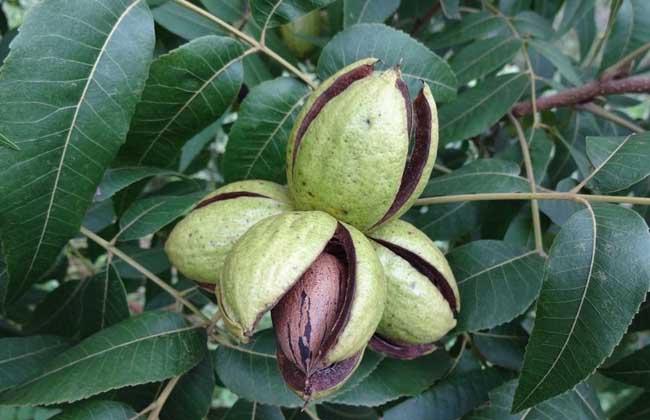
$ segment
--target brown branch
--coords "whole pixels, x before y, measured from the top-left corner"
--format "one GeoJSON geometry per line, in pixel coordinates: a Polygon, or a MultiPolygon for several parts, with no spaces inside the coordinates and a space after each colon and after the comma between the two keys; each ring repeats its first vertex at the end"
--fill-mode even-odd
{"type": "Polygon", "coordinates": [[[438,0],[430,9],[427,14],[422,17],[415,20],[414,25],[410,33],[411,35],[415,35],[421,30],[424,25],[428,23],[431,19],[441,8],[441,2],[442,1],[438,0]]]}
{"type": "MultiPolygon", "coordinates": [[[[582,86],[565,90],[545,97],[537,98],[536,103],[537,110],[541,111],[553,108],[571,106],[588,102],[599,96],[604,96],[625,93],[650,93],[650,77],[637,76],[618,79],[600,80],[600,79],[589,82],[582,86]]],[[[524,116],[533,112],[533,104],[529,101],[523,101],[515,105],[512,110],[512,114],[518,117],[524,116]]]]}

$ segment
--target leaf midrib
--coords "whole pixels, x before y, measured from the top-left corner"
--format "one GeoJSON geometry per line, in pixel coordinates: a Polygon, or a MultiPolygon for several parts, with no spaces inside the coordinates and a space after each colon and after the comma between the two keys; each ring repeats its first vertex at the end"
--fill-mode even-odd
{"type": "MultiPolygon", "coordinates": [[[[45,216],[44,224],[33,256],[26,273],[23,277],[23,280],[29,277],[33,269],[40,252],[49,224],[50,216],[59,187],[58,186],[66,157],[72,134],[78,118],[81,107],[86,98],[90,85],[94,80],[94,76],[101,61],[113,36],[125,17],[138,5],[140,4],[142,0],[136,0],[130,5],[129,5],[119,17],[112,28],[100,50],[94,63],[76,107],[64,144],[63,149],[57,170],[50,200],[45,216]]],[[[7,289],[13,277],[9,276],[7,283],[7,289]]]]}

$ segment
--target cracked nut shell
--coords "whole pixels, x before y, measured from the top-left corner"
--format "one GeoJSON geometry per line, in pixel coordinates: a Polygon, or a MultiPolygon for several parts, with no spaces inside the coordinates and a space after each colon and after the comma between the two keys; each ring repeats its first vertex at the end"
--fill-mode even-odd
{"type": "Polygon", "coordinates": [[[230,333],[240,341],[249,342],[260,318],[270,310],[278,343],[277,355],[279,367],[288,386],[305,399],[320,398],[335,391],[351,376],[360,361],[364,350],[382,316],[386,297],[386,285],[380,263],[371,244],[363,234],[354,228],[338,221],[324,212],[288,212],[264,220],[255,225],[236,243],[225,264],[221,286],[217,291],[218,300],[225,324],[230,333]]]}

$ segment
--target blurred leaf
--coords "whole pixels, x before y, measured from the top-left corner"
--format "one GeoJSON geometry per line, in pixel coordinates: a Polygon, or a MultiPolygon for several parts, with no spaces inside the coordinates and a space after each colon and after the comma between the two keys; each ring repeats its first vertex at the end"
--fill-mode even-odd
{"type": "Polygon", "coordinates": [[[102,181],[99,186],[95,197],[95,201],[102,201],[111,197],[119,191],[137,182],[150,177],[166,175],[173,175],[177,173],[171,171],[153,167],[134,166],[132,167],[121,167],[107,170],[102,181]]]}
{"type": "Polygon", "coordinates": [[[440,145],[445,145],[451,142],[462,140],[481,134],[504,116],[519,99],[530,83],[528,77],[525,73],[518,73],[505,75],[483,80],[474,87],[463,92],[452,102],[441,107],[439,114],[440,145]]]}
{"type": "Polygon", "coordinates": [[[215,377],[212,362],[212,358],[210,354],[206,354],[202,361],[188,372],[182,376],[167,399],[160,416],[160,420],[175,420],[182,419],[186,420],[203,419],[207,414],[212,402],[212,396],[215,386],[215,377]]]}
{"type": "Polygon", "coordinates": [[[188,170],[188,169],[206,147],[209,144],[216,139],[218,130],[221,126],[221,120],[218,120],[201,131],[185,143],[182,148],[179,164],[179,171],[184,172],[188,170]]]}
{"type": "Polygon", "coordinates": [[[304,84],[292,78],[284,77],[262,83],[251,90],[242,104],[237,120],[231,129],[222,167],[225,179],[229,182],[245,179],[264,179],[284,184],[286,180],[285,168],[286,146],[294,121],[309,90],[304,84]]]}
{"type": "Polygon", "coordinates": [[[477,79],[501,68],[513,58],[520,50],[522,43],[520,39],[509,36],[500,36],[474,42],[465,47],[452,56],[449,64],[456,75],[459,85],[464,85],[472,80],[477,79]]]}
{"type": "MultiPolygon", "coordinates": [[[[252,343],[235,347],[220,346],[216,352],[215,368],[220,379],[229,389],[240,397],[266,404],[277,405],[285,407],[300,407],[305,403],[288,389],[277,366],[275,338],[272,330],[264,330],[255,335],[255,339],[252,343]]],[[[353,375],[343,387],[340,393],[354,387],[371,372],[375,369],[381,360],[381,355],[367,350],[359,366],[353,375]]],[[[338,394],[334,394],[333,399],[338,394]]]]}
{"type": "Polygon", "coordinates": [[[650,330],[650,296],[646,295],[646,298],[644,302],[641,306],[639,311],[636,315],[632,323],[629,328],[630,332],[646,330],[650,330]]]}
{"type": "Polygon", "coordinates": [[[460,0],[440,0],[440,4],[443,14],[449,19],[454,19],[459,20],[461,19],[460,10],[460,0]]]}
{"type": "MultiPolygon", "coordinates": [[[[170,268],[170,263],[166,255],[162,246],[155,247],[150,249],[142,249],[138,246],[133,244],[119,245],[119,249],[149,270],[155,274],[158,274],[170,268]]],[[[113,265],[121,277],[129,279],[142,278],[144,275],[117,257],[114,257],[113,265]]]]}
{"type": "Polygon", "coordinates": [[[63,351],[70,347],[70,342],[63,338],[55,336],[41,335],[35,335],[30,337],[0,338],[0,391],[6,390],[19,384],[39,374],[49,361],[63,351]]]}
{"type": "Polygon", "coordinates": [[[192,209],[206,193],[204,192],[197,193],[179,196],[173,196],[159,195],[141,199],[135,202],[124,212],[120,221],[121,230],[118,238],[122,241],[135,240],[156,232],[165,226],[184,215],[192,209]]]}
{"type": "MultiPolygon", "coordinates": [[[[535,241],[532,223],[532,218],[530,205],[528,203],[521,207],[515,216],[511,220],[508,226],[505,234],[503,238],[504,242],[516,247],[532,250],[535,249],[535,241]]],[[[545,229],[543,225],[541,229],[545,229]]]]}
{"type": "Polygon", "coordinates": [[[248,7],[247,0],[201,0],[201,3],[205,6],[206,10],[228,22],[233,22],[241,20],[245,18],[247,7],[248,7]]]}
{"type": "Polygon", "coordinates": [[[530,188],[527,180],[519,175],[520,169],[516,163],[495,159],[479,159],[464,166],[450,174],[433,178],[429,181],[421,197],[429,197],[462,194],[491,193],[516,192],[528,192],[530,188]]]}
{"type": "Polygon", "coordinates": [[[420,90],[422,81],[427,82],[437,103],[446,102],[455,98],[457,82],[452,70],[444,60],[407,34],[382,24],[357,24],[337,34],[324,48],[318,62],[318,73],[323,80],[345,66],[363,58],[372,57],[382,60],[375,66],[378,70],[390,68],[399,64],[403,78],[408,85],[413,97],[420,90]]]}
{"type": "Polygon", "coordinates": [[[554,36],[554,32],[550,22],[535,12],[529,11],[522,11],[513,18],[512,22],[519,33],[523,35],[529,35],[534,38],[549,39],[554,36]]]}
{"type": "Polygon", "coordinates": [[[537,306],[535,323],[526,352],[524,366],[514,401],[513,412],[518,412],[567,391],[584,379],[605,360],[619,342],[646,295],[650,270],[647,264],[650,256],[650,236],[647,225],[634,211],[613,205],[594,205],[576,213],[564,224],[551,249],[544,280],[537,306]]]}
{"type": "Polygon", "coordinates": [[[125,404],[113,401],[91,400],[71,405],[65,407],[62,413],[57,415],[52,418],[54,420],[85,420],[89,419],[96,420],[129,420],[138,415],[132,408],[125,404]]]}
{"type": "Polygon", "coordinates": [[[502,385],[490,392],[490,403],[488,407],[476,410],[466,417],[467,420],[524,420],[568,419],[577,420],[602,420],[606,418],[600,406],[594,390],[586,384],[582,384],[567,393],[537,405],[521,413],[511,415],[510,410],[517,385],[517,381],[513,380],[502,385]]]}
{"type": "Polygon", "coordinates": [[[431,420],[431,414],[435,413],[435,420],[454,420],[460,418],[466,413],[488,400],[488,391],[502,383],[504,379],[493,367],[482,370],[475,370],[450,376],[422,394],[398,404],[385,411],[384,420],[399,420],[403,419],[416,420],[431,420]]]}
{"type": "Polygon", "coordinates": [[[636,386],[650,390],[650,346],[647,346],[635,352],[612,365],[600,369],[601,373],[607,376],[627,384],[636,386]]]}
{"type": "Polygon", "coordinates": [[[208,35],[222,35],[225,33],[215,23],[191,10],[171,0],[151,10],[156,22],[169,31],[187,40],[191,40],[208,35]]]}
{"type": "Polygon", "coordinates": [[[507,27],[503,19],[490,13],[484,12],[478,12],[465,16],[460,22],[452,24],[441,32],[435,34],[425,42],[428,46],[434,50],[448,47],[464,43],[496,32],[507,31],[507,27]]]}
{"type": "Polygon", "coordinates": [[[573,28],[575,28],[576,23],[589,16],[590,12],[592,13],[595,8],[596,2],[595,0],[582,0],[578,1],[574,1],[564,2],[564,7],[561,20],[555,37],[559,37],[565,34],[573,28]]]}
{"type": "Polygon", "coordinates": [[[323,8],[335,0],[251,0],[251,8],[252,16],[260,27],[273,27],[288,23],[297,19],[313,10],[323,8]]]}
{"type": "MultiPolygon", "coordinates": [[[[539,203],[540,208],[553,222],[559,226],[562,226],[574,213],[583,209],[584,205],[573,201],[565,200],[540,200],[539,203]]],[[[558,183],[555,190],[559,192],[568,192],[577,185],[576,181],[570,178],[566,178],[558,183]]]]}
{"type": "Polygon", "coordinates": [[[558,112],[558,121],[555,136],[558,140],[555,155],[549,167],[549,176],[556,182],[560,180],[571,176],[576,169],[584,176],[590,172],[591,166],[586,153],[586,148],[585,137],[589,135],[596,135],[599,129],[593,114],[565,109],[558,112]]]}
{"type": "Polygon", "coordinates": [[[129,314],[126,291],[119,275],[115,268],[108,264],[104,271],[90,278],[74,281],[68,281],[64,283],[48,295],[36,308],[33,316],[26,328],[29,332],[48,333],[77,338],[84,338],[94,333],[128,318],[129,314]]]}
{"type": "Polygon", "coordinates": [[[280,408],[255,402],[250,402],[240,398],[225,414],[222,420],[283,420],[285,419],[280,408]]]}
{"type": "Polygon", "coordinates": [[[615,16],[615,18],[610,35],[605,45],[601,66],[601,70],[606,69],[616,63],[629,54],[642,47],[650,41],[650,2],[643,0],[624,0],[620,6],[619,12],[614,11],[610,16],[615,16]]]}
{"type": "Polygon", "coordinates": [[[141,0],[122,2],[99,0],[94,3],[64,0],[53,0],[39,3],[31,9],[12,44],[12,50],[2,68],[0,84],[0,133],[19,147],[20,152],[0,147],[0,215],[0,227],[3,242],[13,244],[4,250],[10,279],[6,300],[13,301],[48,270],[68,240],[78,233],[79,227],[103,174],[125,138],[133,111],[142,91],[154,44],[153,20],[145,2],[141,0]]]}
{"type": "Polygon", "coordinates": [[[635,401],[613,417],[614,420],[643,420],[647,419],[648,414],[650,411],[650,392],[647,392],[640,395],[635,401]]]}
{"type": "Polygon", "coordinates": [[[194,40],[154,60],[141,101],[137,106],[126,143],[120,151],[120,156],[125,160],[139,166],[169,167],[175,164],[180,156],[182,145],[193,136],[212,123],[225,112],[239,92],[243,78],[243,71],[241,61],[244,55],[244,46],[232,38],[214,36],[206,36],[194,40]]]}
{"type": "Polygon", "coordinates": [[[112,389],[165,379],[184,373],[193,367],[203,358],[206,348],[206,338],[204,328],[190,325],[179,314],[167,312],[146,312],[101,331],[53,359],[41,374],[18,387],[0,394],[0,403],[20,405],[47,405],[56,403],[77,401],[112,389]]]}
{"type": "Polygon", "coordinates": [[[0,41],[0,65],[2,65],[7,56],[9,52],[10,46],[11,41],[15,38],[18,33],[17,28],[10,30],[2,36],[2,38],[0,41]]]}
{"type": "Polygon", "coordinates": [[[395,13],[400,4],[400,0],[343,0],[343,26],[346,28],[359,23],[382,23],[395,13]]]}
{"type": "Polygon", "coordinates": [[[443,377],[452,364],[452,360],[443,348],[429,355],[412,360],[401,360],[389,358],[384,358],[379,364],[375,370],[360,383],[347,391],[340,392],[332,401],[339,403],[356,406],[377,406],[404,396],[415,396],[429,387],[437,380],[443,377]]]}
{"type": "Polygon", "coordinates": [[[474,332],[472,335],[472,342],[482,356],[495,365],[514,370],[520,370],[523,363],[524,353],[528,338],[526,331],[520,326],[518,322],[513,322],[499,326],[484,332],[474,332]]]}
{"type": "Polygon", "coordinates": [[[112,200],[111,199],[93,203],[86,213],[82,222],[82,226],[94,232],[98,232],[104,229],[110,225],[115,221],[116,217],[112,200]]]}
{"type": "Polygon", "coordinates": [[[403,218],[414,225],[425,233],[434,240],[455,240],[475,229],[480,224],[480,206],[474,202],[466,201],[461,203],[439,204],[425,207],[415,207],[408,212],[403,218]]]}
{"type": "Polygon", "coordinates": [[[362,420],[379,420],[378,413],[373,408],[367,407],[354,407],[354,406],[325,403],[317,406],[318,415],[321,420],[343,420],[347,419],[362,420]]]}
{"type": "Polygon", "coordinates": [[[650,133],[645,133],[624,137],[587,137],[587,154],[591,162],[596,169],[596,174],[591,180],[590,184],[594,189],[606,193],[623,190],[641,181],[650,175],[650,133]]]}
{"type": "Polygon", "coordinates": [[[457,317],[456,332],[473,331],[489,328],[508,322],[526,310],[536,298],[540,289],[544,270],[542,258],[533,251],[518,249],[502,241],[482,240],[472,242],[452,250],[447,256],[456,278],[460,293],[461,309],[457,317]]]}
{"type": "Polygon", "coordinates": [[[559,48],[547,42],[539,40],[529,40],[529,46],[542,55],[547,59],[556,67],[560,74],[572,84],[576,86],[582,85],[582,81],[569,57],[563,54],[559,48]]]}

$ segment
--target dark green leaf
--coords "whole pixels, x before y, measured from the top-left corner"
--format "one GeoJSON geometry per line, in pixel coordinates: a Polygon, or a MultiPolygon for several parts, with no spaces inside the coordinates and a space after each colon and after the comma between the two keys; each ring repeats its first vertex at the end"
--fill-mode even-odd
{"type": "Polygon", "coordinates": [[[280,408],[255,402],[251,402],[241,399],[239,399],[226,413],[222,420],[283,420],[285,419],[280,408]]]}
{"type": "Polygon", "coordinates": [[[440,5],[444,15],[450,19],[454,19],[459,20],[461,19],[460,10],[460,0],[440,0],[440,5]]]}
{"type": "Polygon", "coordinates": [[[117,323],[129,317],[129,311],[125,289],[119,274],[110,264],[103,272],[85,280],[66,282],[49,294],[36,308],[32,318],[27,326],[27,330],[32,332],[47,333],[79,338],[86,337],[109,326],[117,323]]]}
{"type": "Polygon", "coordinates": [[[384,420],[399,420],[403,419],[416,420],[431,420],[431,414],[435,413],[435,420],[452,420],[460,418],[466,413],[488,400],[488,392],[503,382],[504,378],[493,368],[482,370],[475,370],[450,376],[419,396],[402,402],[387,410],[384,416],[384,420]]]}
{"type": "Polygon", "coordinates": [[[252,89],[242,104],[237,120],[231,129],[223,163],[223,173],[228,182],[245,179],[265,179],[284,184],[286,180],[285,168],[286,146],[293,124],[309,88],[292,78],[283,77],[266,82],[252,89]]]}
{"type": "Polygon", "coordinates": [[[582,81],[570,59],[565,55],[561,51],[558,47],[547,42],[539,40],[531,40],[529,43],[530,47],[546,58],[548,60],[555,66],[561,75],[573,85],[578,86],[582,84],[582,81]]]}
{"type": "Polygon", "coordinates": [[[12,150],[19,151],[20,149],[16,144],[6,137],[0,133],[0,147],[4,147],[8,148],[12,150]]]}
{"type": "Polygon", "coordinates": [[[399,360],[385,357],[379,364],[376,369],[359,384],[346,391],[340,393],[332,400],[338,403],[357,406],[376,406],[404,396],[414,396],[425,390],[448,371],[453,359],[442,349],[429,355],[412,360],[399,360]]]}
{"type": "Polygon", "coordinates": [[[243,78],[242,60],[244,53],[243,45],[231,38],[215,36],[206,36],[192,41],[154,60],[141,101],[137,106],[127,141],[120,153],[125,161],[133,162],[137,166],[144,165],[162,167],[169,167],[176,163],[180,155],[182,145],[193,136],[212,123],[228,108],[239,92],[243,78]]]}
{"type": "Polygon", "coordinates": [[[357,407],[346,405],[324,403],[317,406],[318,415],[321,420],[344,420],[348,419],[353,420],[379,420],[378,413],[373,408],[367,407],[357,407]]]}
{"type": "Polygon", "coordinates": [[[185,419],[189,420],[198,419],[203,419],[206,415],[211,405],[213,392],[215,387],[215,378],[211,355],[207,354],[203,361],[181,377],[174,389],[167,399],[160,416],[161,420],[172,420],[185,419]]]}
{"type": "Polygon", "coordinates": [[[121,230],[119,236],[119,240],[125,241],[138,239],[156,232],[163,227],[184,215],[205,195],[205,191],[197,193],[180,196],[168,196],[162,195],[145,198],[135,202],[125,211],[120,220],[120,224],[121,230]]]}
{"type": "Polygon", "coordinates": [[[204,356],[206,349],[206,340],[205,331],[200,327],[189,325],[179,314],[167,312],[147,312],[101,331],[55,358],[40,375],[19,386],[0,395],[0,403],[19,405],[45,405],[64,402],[72,402],[116,388],[163,380],[184,373],[196,365],[204,356]]]}
{"type": "Polygon", "coordinates": [[[494,328],[484,332],[474,332],[472,342],[483,357],[495,365],[514,370],[520,370],[523,363],[524,353],[528,338],[526,331],[520,326],[518,322],[512,322],[494,328]]]}
{"type": "Polygon", "coordinates": [[[613,65],[629,54],[642,47],[650,41],[650,2],[643,0],[624,0],[620,6],[618,13],[614,12],[611,16],[615,16],[614,22],[611,33],[605,45],[601,67],[601,69],[605,69],[613,65]]]}
{"type": "Polygon", "coordinates": [[[590,12],[594,10],[596,4],[595,0],[581,0],[579,1],[574,1],[564,2],[564,7],[561,21],[558,28],[556,36],[561,36],[575,27],[575,24],[587,16],[590,12]]]}
{"type": "Polygon", "coordinates": [[[591,162],[597,171],[590,184],[594,189],[606,193],[622,190],[628,188],[644,179],[650,175],[650,134],[644,133],[625,137],[587,137],[587,154],[591,162]]]}
{"type": "Polygon", "coordinates": [[[479,159],[464,166],[450,174],[434,178],[429,181],[422,196],[425,197],[461,194],[516,192],[530,191],[528,181],[519,175],[520,169],[516,163],[495,159],[479,159]]]}
{"type": "Polygon", "coordinates": [[[110,225],[115,221],[116,217],[112,200],[111,199],[94,203],[88,210],[82,222],[82,226],[94,232],[98,232],[110,225]]]}
{"type": "Polygon", "coordinates": [[[612,365],[599,370],[600,372],[607,376],[624,383],[648,389],[650,389],[650,345],[640,350],[635,352],[612,365]]]}
{"type": "Polygon", "coordinates": [[[476,410],[465,418],[469,420],[537,420],[560,419],[585,420],[597,420],[606,418],[600,406],[594,390],[586,384],[582,384],[565,394],[549,400],[518,414],[511,414],[510,409],[518,382],[514,380],[504,384],[490,392],[490,403],[488,407],[476,410]]]}
{"type": "Polygon", "coordinates": [[[476,203],[467,201],[459,203],[440,204],[424,207],[415,207],[404,216],[404,219],[413,224],[434,240],[455,240],[475,229],[480,222],[480,206],[476,203]]]}
{"type": "Polygon", "coordinates": [[[520,50],[522,43],[520,39],[509,36],[502,36],[474,42],[465,47],[452,57],[449,64],[456,75],[459,85],[464,85],[473,80],[486,75],[501,68],[513,58],[520,50]]]}
{"type": "MultiPolygon", "coordinates": [[[[557,225],[562,226],[574,213],[583,209],[585,207],[581,204],[573,201],[563,200],[540,200],[539,203],[540,209],[557,225]]],[[[568,192],[577,185],[576,181],[570,178],[566,178],[558,183],[555,189],[559,192],[568,192]]]]}
{"type": "Polygon", "coordinates": [[[646,295],[646,298],[644,302],[641,306],[639,311],[636,315],[629,329],[631,332],[638,331],[646,330],[650,330],[650,296],[646,295]]]}
{"type": "Polygon", "coordinates": [[[529,79],[525,73],[518,73],[506,75],[484,80],[472,88],[465,91],[458,95],[457,99],[450,103],[441,107],[439,114],[440,144],[445,145],[451,142],[462,140],[482,133],[503,117],[518,100],[529,85],[529,79]]]}
{"type": "Polygon", "coordinates": [[[514,400],[513,411],[517,412],[569,390],[585,378],[609,356],[622,337],[648,291],[650,239],[647,226],[641,217],[632,210],[612,205],[595,205],[576,213],[564,224],[551,249],[543,285],[537,306],[535,323],[526,352],[523,370],[514,400]]]}
{"type": "Polygon", "coordinates": [[[211,35],[220,35],[224,32],[213,22],[208,19],[181,5],[172,0],[165,3],[153,9],[152,12],[156,22],[163,27],[173,33],[185,39],[190,40],[204,36],[211,35]]]}
{"type": "Polygon", "coordinates": [[[480,12],[467,15],[461,22],[453,24],[439,33],[435,34],[426,42],[429,47],[435,50],[461,44],[494,32],[507,31],[507,27],[503,19],[490,13],[484,12],[480,12]]]}
{"type": "Polygon", "coordinates": [[[382,23],[395,13],[400,4],[400,0],[343,0],[343,16],[344,28],[361,23],[382,23]]]}
{"type": "Polygon", "coordinates": [[[345,66],[363,58],[372,57],[382,60],[377,64],[376,69],[389,68],[399,64],[403,77],[407,83],[411,92],[419,91],[422,81],[427,82],[437,103],[446,102],[455,98],[457,82],[452,70],[446,62],[423,45],[405,33],[382,24],[357,24],[336,35],[324,48],[318,62],[318,72],[322,79],[327,78],[345,66]]]}
{"type": "MultiPolygon", "coordinates": [[[[266,404],[279,405],[286,407],[299,407],[305,403],[288,389],[283,380],[277,365],[275,340],[272,330],[264,330],[256,335],[254,340],[251,344],[234,347],[220,346],[216,352],[215,368],[220,379],[229,389],[240,397],[266,404]]],[[[357,370],[340,391],[342,393],[356,385],[375,369],[381,360],[381,355],[367,350],[363,359],[357,370]]]]}
{"type": "Polygon", "coordinates": [[[473,242],[452,250],[447,256],[456,278],[460,293],[461,309],[457,317],[456,332],[475,331],[493,327],[510,321],[527,309],[538,295],[543,275],[543,259],[531,251],[518,249],[502,241],[484,240],[473,242]]]}
{"type": "MultiPolygon", "coordinates": [[[[158,274],[170,268],[170,263],[166,255],[162,246],[155,247],[150,249],[142,249],[135,245],[129,244],[118,247],[119,249],[149,270],[155,274],[158,274]]],[[[143,278],[143,274],[138,271],[117,257],[114,257],[113,265],[121,277],[129,279],[143,278]]]]}
{"type": "Polygon", "coordinates": [[[295,20],[313,10],[323,8],[335,0],[251,0],[251,9],[253,17],[258,24],[263,28],[278,26],[295,20]]]}
{"type": "Polygon", "coordinates": [[[150,177],[175,174],[175,172],[153,167],[123,167],[107,170],[103,179],[99,186],[95,197],[95,201],[102,201],[111,197],[116,193],[129,186],[137,182],[150,177]]]}
{"type": "Polygon", "coordinates": [[[65,407],[62,413],[53,417],[52,420],[85,420],[89,419],[96,420],[129,420],[138,415],[132,408],[125,404],[113,401],[91,400],[65,407]]]}
{"type": "Polygon", "coordinates": [[[248,5],[246,0],[201,0],[201,2],[209,12],[223,19],[228,22],[235,22],[244,19],[248,5]]]}
{"type": "Polygon", "coordinates": [[[646,420],[650,412],[650,392],[647,392],[640,395],[633,403],[628,406],[623,410],[613,417],[614,420],[646,420]]]}
{"type": "Polygon", "coordinates": [[[154,44],[153,22],[146,3],[142,0],[123,2],[100,0],[94,2],[63,0],[53,0],[39,3],[31,9],[12,45],[12,49],[0,72],[0,133],[18,146],[19,152],[0,147],[0,228],[4,243],[12,243],[4,250],[10,278],[7,300],[13,300],[39,279],[52,264],[67,241],[78,232],[82,220],[105,170],[124,141],[131,117],[144,85],[154,44]]]}
{"type": "Polygon", "coordinates": [[[554,34],[554,32],[550,22],[535,12],[529,11],[522,11],[515,16],[512,21],[518,32],[523,35],[529,35],[535,38],[546,39],[550,39],[554,34]]]}
{"type": "Polygon", "coordinates": [[[221,120],[219,120],[204,129],[189,140],[183,145],[179,165],[179,170],[182,172],[186,172],[208,144],[216,140],[218,131],[221,126],[221,120]]]}
{"type": "Polygon", "coordinates": [[[31,337],[0,338],[0,391],[13,387],[39,374],[49,361],[63,351],[70,347],[70,343],[66,339],[55,336],[40,336],[36,335],[31,337]]]}

